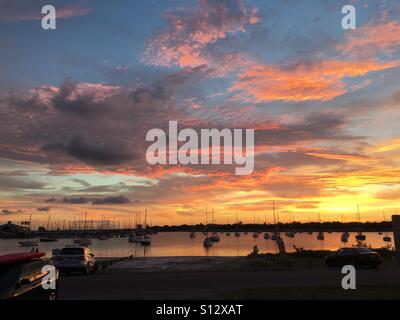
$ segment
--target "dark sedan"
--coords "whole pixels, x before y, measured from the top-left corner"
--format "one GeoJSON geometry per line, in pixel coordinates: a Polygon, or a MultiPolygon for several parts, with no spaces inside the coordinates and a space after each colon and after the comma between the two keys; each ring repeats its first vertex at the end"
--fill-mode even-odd
{"type": "Polygon", "coordinates": [[[378,253],[366,248],[341,248],[341,249],[327,256],[325,259],[326,264],[331,267],[341,267],[345,265],[352,265],[356,267],[367,267],[376,268],[384,262],[381,257],[378,253]]]}

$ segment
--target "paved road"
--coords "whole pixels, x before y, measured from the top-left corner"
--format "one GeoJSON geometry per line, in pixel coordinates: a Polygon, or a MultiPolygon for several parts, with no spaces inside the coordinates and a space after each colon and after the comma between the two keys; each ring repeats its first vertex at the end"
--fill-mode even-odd
{"type": "MultiPolygon", "coordinates": [[[[322,268],[320,269],[312,269],[292,271],[269,271],[247,272],[234,271],[224,272],[169,272],[147,273],[103,273],[87,276],[67,276],[60,279],[59,299],[203,299],[211,299],[220,297],[224,293],[239,290],[263,287],[288,287],[311,286],[340,286],[342,276],[339,269],[331,268],[322,268]]],[[[394,284],[400,284],[400,267],[386,266],[377,270],[357,270],[357,285],[394,284]]]]}

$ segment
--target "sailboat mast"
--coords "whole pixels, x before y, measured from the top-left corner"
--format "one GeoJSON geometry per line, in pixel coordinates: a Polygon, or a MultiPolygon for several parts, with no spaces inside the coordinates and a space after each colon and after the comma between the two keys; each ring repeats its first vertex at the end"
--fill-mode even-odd
{"type": "Polygon", "coordinates": [[[273,218],[274,224],[276,224],[276,220],[275,207],[274,200],[273,203],[273,218]]]}

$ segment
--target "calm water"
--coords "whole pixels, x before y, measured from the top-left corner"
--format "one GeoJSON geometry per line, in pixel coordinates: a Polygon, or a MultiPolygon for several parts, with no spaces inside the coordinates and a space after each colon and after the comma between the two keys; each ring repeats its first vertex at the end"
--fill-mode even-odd
{"type": "MultiPolygon", "coordinates": [[[[277,248],[275,241],[269,240],[265,240],[262,233],[255,239],[250,231],[246,236],[243,232],[240,237],[236,238],[232,232],[230,236],[220,233],[221,241],[209,249],[205,249],[202,244],[204,237],[201,233],[196,233],[196,238],[190,240],[188,232],[167,232],[158,234],[152,236],[152,245],[148,247],[144,247],[139,244],[129,243],[127,238],[113,238],[106,240],[91,239],[93,243],[90,247],[97,257],[119,257],[132,255],[137,256],[243,256],[249,254],[255,244],[258,246],[261,253],[277,253],[277,248]]],[[[311,235],[306,233],[296,234],[295,238],[288,238],[282,233],[281,235],[285,243],[287,251],[294,251],[293,245],[306,249],[319,250],[323,249],[328,250],[335,250],[343,246],[351,246],[356,244],[355,238],[355,233],[351,233],[349,240],[345,245],[340,242],[341,233],[325,233],[325,240],[321,241],[316,239],[317,233],[315,232],[311,235]]],[[[19,246],[19,240],[0,240],[0,254],[29,251],[30,248],[19,246]]],[[[387,235],[393,238],[392,232],[384,233],[382,236],[375,232],[363,232],[367,237],[365,243],[375,248],[378,248],[389,245],[382,240],[383,236],[387,235]]],[[[57,242],[49,243],[39,243],[39,250],[45,252],[47,256],[51,256],[52,249],[57,248],[61,248],[66,245],[72,244],[72,239],[62,239],[57,242]]]]}

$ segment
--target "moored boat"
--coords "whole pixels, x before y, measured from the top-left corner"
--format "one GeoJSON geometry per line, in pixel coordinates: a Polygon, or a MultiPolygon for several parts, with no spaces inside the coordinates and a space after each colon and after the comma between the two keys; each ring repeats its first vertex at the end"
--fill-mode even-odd
{"type": "Polygon", "coordinates": [[[209,238],[211,237],[206,237],[203,242],[203,246],[207,248],[211,247],[212,245],[213,247],[213,241],[209,238]]]}
{"type": "Polygon", "coordinates": [[[141,242],[140,240],[141,245],[148,246],[146,245],[151,245],[152,238],[148,235],[145,235],[141,240],[141,242]]]}
{"type": "Polygon", "coordinates": [[[55,237],[50,236],[48,237],[40,238],[40,242],[56,242],[59,240],[55,237]]]}
{"type": "Polygon", "coordinates": [[[36,240],[23,240],[25,241],[20,241],[19,243],[21,247],[34,247],[38,246],[38,241],[36,240]]]}
{"type": "Polygon", "coordinates": [[[391,242],[392,241],[391,237],[387,236],[384,236],[383,239],[384,242],[391,242]]]}
{"type": "Polygon", "coordinates": [[[355,237],[355,239],[359,241],[363,241],[366,240],[366,235],[362,234],[362,232],[358,232],[358,233],[355,237]]]}
{"type": "Polygon", "coordinates": [[[214,232],[210,238],[211,241],[214,242],[218,242],[220,241],[220,237],[219,237],[218,233],[214,232]]]}
{"type": "Polygon", "coordinates": [[[75,239],[72,241],[76,244],[83,246],[87,246],[92,244],[92,241],[90,239],[86,238],[77,238],[79,239],[75,239]]]}

